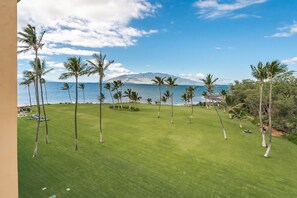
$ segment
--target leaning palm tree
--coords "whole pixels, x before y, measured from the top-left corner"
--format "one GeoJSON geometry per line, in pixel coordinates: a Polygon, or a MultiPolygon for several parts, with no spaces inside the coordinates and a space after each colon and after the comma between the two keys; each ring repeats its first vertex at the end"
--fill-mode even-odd
{"type": "Polygon", "coordinates": [[[213,91],[214,93],[213,88],[215,88],[216,87],[214,83],[219,79],[217,78],[213,79],[213,75],[209,74],[208,74],[205,79],[200,79],[203,81],[204,85],[207,89],[207,91],[210,97],[212,102],[214,105],[215,110],[219,119],[220,122],[223,130],[224,137],[227,141],[227,137],[223,122],[220,116],[215,104],[214,104],[213,97],[213,91]]]}
{"type": "Polygon", "coordinates": [[[163,78],[159,76],[155,76],[155,79],[152,79],[152,80],[154,84],[158,85],[159,95],[160,93],[159,97],[160,96],[159,106],[158,113],[157,117],[160,118],[160,114],[161,104],[162,99],[161,96],[162,98],[161,91],[162,85],[164,85],[164,81],[165,77],[163,77],[163,78]]]}
{"type": "Polygon", "coordinates": [[[54,69],[52,68],[48,70],[47,71],[46,64],[45,60],[44,59],[41,63],[40,59],[37,60],[37,66],[35,62],[31,61],[30,64],[33,69],[35,74],[38,78],[39,79],[40,91],[41,101],[43,110],[43,114],[45,123],[46,131],[46,144],[50,143],[49,142],[48,137],[48,123],[44,102],[43,88],[42,83],[43,85],[43,80],[41,79],[45,79],[42,77],[54,69]]]}
{"type": "Polygon", "coordinates": [[[189,86],[186,90],[186,94],[189,101],[190,99],[191,105],[191,112],[190,119],[190,123],[192,123],[193,111],[193,99],[195,96],[195,91],[197,88],[193,86],[189,86]]]}
{"type": "Polygon", "coordinates": [[[171,104],[171,123],[173,123],[173,93],[172,91],[173,87],[177,86],[177,84],[175,83],[177,79],[178,78],[172,78],[171,76],[169,77],[165,80],[166,84],[167,87],[170,88],[171,104]]]}
{"type": "Polygon", "coordinates": [[[85,84],[84,83],[80,83],[78,87],[78,88],[82,90],[83,94],[83,100],[85,104],[85,93],[84,95],[85,84]]]}
{"type": "MultiPolygon", "coordinates": [[[[100,52],[99,54],[93,54],[93,56],[95,59],[95,61],[94,62],[89,60],[86,61],[91,65],[89,69],[89,73],[88,75],[98,74],[99,76],[99,88],[100,92],[99,94],[101,97],[102,93],[102,85],[103,79],[105,76],[104,71],[115,61],[105,61],[106,55],[104,55],[100,52]]],[[[102,99],[100,99],[100,125],[99,142],[102,143],[103,143],[102,126],[102,99]]]]}
{"type": "Polygon", "coordinates": [[[67,90],[68,91],[68,95],[70,100],[70,103],[72,103],[70,91],[71,87],[72,88],[72,84],[71,86],[67,83],[64,83],[62,87],[61,86],[61,90],[65,90],[66,91],[67,90]]]}
{"type": "MultiPolygon", "coordinates": [[[[27,52],[31,50],[33,50],[35,54],[35,63],[37,66],[38,56],[38,51],[41,50],[44,44],[42,41],[45,31],[41,32],[41,34],[37,35],[35,27],[28,24],[23,30],[23,32],[18,32],[19,38],[18,36],[18,41],[22,44],[24,45],[17,47],[20,48],[20,52],[19,50],[18,53],[27,52]]],[[[35,82],[35,92],[37,109],[37,113],[38,119],[37,126],[36,130],[35,143],[33,154],[33,158],[37,158],[37,152],[40,124],[41,119],[40,118],[40,105],[39,101],[38,82],[39,82],[38,77],[36,77],[35,82]]]]}
{"type": "Polygon", "coordinates": [[[67,72],[60,74],[62,75],[58,78],[63,80],[71,77],[75,77],[75,83],[76,81],[75,90],[76,92],[75,103],[74,121],[75,125],[75,150],[78,150],[78,141],[77,122],[77,113],[78,95],[78,77],[84,75],[86,75],[88,72],[86,63],[82,63],[81,58],[72,57],[67,59],[69,60],[66,62],[64,62],[64,66],[67,71],[67,72]]]}
{"type": "Polygon", "coordinates": [[[264,67],[262,62],[259,62],[257,66],[253,66],[253,65],[250,66],[252,71],[252,76],[258,80],[259,82],[259,93],[260,91],[259,109],[258,114],[259,112],[260,130],[260,131],[262,135],[262,147],[267,147],[265,139],[265,132],[263,129],[262,112],[263,90],[264,80],[268,79],[267,78],[267,69],[265,65],[264,67]]]}
{"type": "Polygon", "coordinates": [[[106,83],[104,87],[106,89],[109,91],[112,101],[113,105],[113,110],[115,108],[114,101],[114,99],[112,95],[111,87],[111,83],[106,83]]]}
{"type": "Polygon", "coordinates": [[[270,63],[268,61],[266,64],[267,78],[268,76],[270,88],[269,89],[269,107],[268,111],[269,119],[269,124],[268,129],[269,133],[268,146],[266,151],[264,155],[264,157],[268,157],[268,156],[270,152],[272,141],[272,101],[272,94],[273,84],[273,80],[275,77],[287,72],[287,65],[284,65],[279,62],[280,61],[275,60],[270,63]]]}
{"type": "Polygon", "coordinates": [[[29,99],[30,109],[30,113],[32,110],[32,104],[31,97],[30,86],[33,81],[32,79],[28,78],[24,78],[24,81],[21,82],[20,85],[27,86],[29,99]]]}

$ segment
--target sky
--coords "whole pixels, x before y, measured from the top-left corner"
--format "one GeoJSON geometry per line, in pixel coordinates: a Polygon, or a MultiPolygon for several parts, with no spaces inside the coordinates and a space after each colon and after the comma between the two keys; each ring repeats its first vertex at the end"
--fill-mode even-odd
{"type": "MultiPolygon", "coordinates": [[[[93,60],[92,54],[102,52],[106,55],[107,60],[115,60],[106,73],[106,79],[125,74],[152,72],[162,72],[198,81],[209,73],[219,78],[219,83],[226,84],[239,80],[251,78],[250,65],[255,65],[260,61],[264,62],[278,60],[287,65],[290,70],[297,70],[297,0],[291,0],[188,0],[184,1],[174,0],[161,0],[157,1],[139,0],[49,0],[22,0],[18,5],[18,31],[21,31],[28,23],[36,27],[38,32],[46,31],[43,40],[45,45],[39,53],[40,58],[45,60],[48,68],[54,68],[54,70],[46,75],[45,79],[49,81],[59,81],[59,76],[65,71],[63,64],[70,57],[79,57],[83,60],[93,60]]],[[[31,69],[28,63],[34,59],[33,52],[18,54],[18,78],[22,78],[22,71],[31,69]]],[[[98,82],[98,76],[80,77],[80,82],[98,82]]]]}

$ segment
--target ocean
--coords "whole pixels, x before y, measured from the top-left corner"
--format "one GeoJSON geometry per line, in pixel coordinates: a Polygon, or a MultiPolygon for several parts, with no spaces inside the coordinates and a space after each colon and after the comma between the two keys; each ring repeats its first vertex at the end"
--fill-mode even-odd
{"type": "MultiPolygon", "coordinates": [[[[132,91],[136,91],[142,98],[140,102],[145,103],[147,98],[151,98],[153,102],[158,101],[159,97],[158,85],[134,84],[123,84],[123,92],[127,89],[132,89],[132,91]]],[[[68,94],[68,91],[61,90],[62,85],[63,87],[64,82],[47,82],[46,85],[47,89],[48,101],[51,104],[56,104],[61,103],[70,102],[68,94]]],[[[98,83],[85,83],[85,102],[98,103],[99,88],[98,83]]],[[[18,106],[24,106],[29,105],[29,99],[27,86],[22,86],[18,85],[18,106]]],[[[173,87],[174,99],[174,105],[181,105],[185,103],[181,100],[181,96],[185,91],[185,89],[189,86],[185,85],[180,85],[174,88],[173,87]]],[[[200,94],[205,90],[205,86],[195,86],[199,88],[195,90],[195,96],[193,100],[194,104],[204,100],[204,97],[200,94]]],[[[103,88],[103,93],[105,97],[104,103],[112,103],[109,91],[103,88]]],[[[73,103],[75,100],[75,83],[70,83],[68,84],[73,87],[70,90],[71,97],[73,103]]],[[[221,85],[215,88],[215,92],[219,92],[224,89],[229,91],[229,86],[225,85],[221,85]]],[[[33,84],[29,87],[31,87],[31,96],[32,104],[35,104],[35,94],[33,84]]],[[[79,103],[83,103],[83,94],[80,88],[78,94],[78,99],[79,103]]],[[[162,86],[162,93],[169,89],[165,86],[162,86]]],[[[128,102],[128,98],[123,97],[123,102],[128,102]]],[[[44,101],[46,104],[45,89],[44,91],[44,101]]],[[[169,100],[167,103],[169,104],[169,100]]]]}

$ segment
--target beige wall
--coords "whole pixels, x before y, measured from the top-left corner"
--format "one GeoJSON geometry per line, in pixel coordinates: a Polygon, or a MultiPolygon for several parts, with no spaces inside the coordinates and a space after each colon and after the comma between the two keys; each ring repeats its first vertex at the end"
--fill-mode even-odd
{"type": "Polygon", "coordinates": [[[17,178],[17,116],[16,112],[17,100],[17,74],[16,70],[17,66],[16,64],[17,56],[16,52],[17,48],[16,31],[16,12],[17,0],[0,0],[0,36],[1,40],[0,49],[0,91],[1,89],[0,98],[0,197],[4,197],[11,198],[18,197],[17,178]]]}

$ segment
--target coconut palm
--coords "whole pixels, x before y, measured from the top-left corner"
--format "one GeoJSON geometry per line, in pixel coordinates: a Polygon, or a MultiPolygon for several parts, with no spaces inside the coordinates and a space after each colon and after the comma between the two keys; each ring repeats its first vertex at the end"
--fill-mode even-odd
{"type": "Polygon", "coordinates": [[[104,103],[105,97],[106,96],[102,93],[100,97],[99,94],[97,98],[100,103],[101,100],[103,104],[104,103]]]}
{"type": "Polygon", "coordinates": [[[268,132],[269,130],[268,146],[266,151],[264,155],[264,157],[268,157],[268,155],[269,155],[272,143],[272,106],[272,98],[273,80],[274,78],[286,72],[287,72],[287,65],[284,65],[279,62],[280,61],[275,60],[275,61],[270,62],[272,63],[267,62],[265,67],[266,67],[267,76],[269,80],[269,110],[268,108],[269,121],[268,132]]]}
{"type": "Polygon", "coordinates": [[[262,135],[262,147],[267,147],[265,139],[265,132],[263,129],[262,112],[263,90],[264,80],[268,79],[267,78],[267,69],[263,64],[262,62],[259,62],[257,66],[253,66],[253,65],[250,66],[252,71],[252,76],[258,80],[259,82],[259,90],[260,94],[259,107],[259,115],[260,127],[260,131],[262,135]]]}
{"type": "MultiPolygon", "coordinates": [[[[18,32],[19,38],[18,36],[18,40],[22,45],[17,47],[21,50],[19,50],[18,53],[29,52],[27,51],[33,50],[35,55],[35,63],[37,66],[38,56],[38,51],[41,50],[44,44],[42,41],[45,31],[41,32],[38,36],[35,27],[28,24],[23,30],[23,32],[18,32]]],[[[40,123],[41,119],[40,118],[40,105],[39,100],[38,81],[39,83],[38,77],[36,77],[35,82],[35,92],[37,109],[37,113],[38,119],[37,126],[36,130],[35,143],[33,154],[33,158],[37,158],[38,139],[39,135],[40,123]]]]}
{"type": "Polygon", "coordinates": [[[185,106],[187,106],[188,98],[187,93],[183,93],[181,96],[181,100],[185,102],[185,106]]]}
{"type": "Polygon", "coordinates": [[[47,90],[46,81],[43,77],[41,80],[41,82],[43,85],[45,90],[46,96],[47,105],[48,103],[49,105],[48,100],[48,95],[47,90]]]}
{"type": "Polygon", "coordinates": [[[48,123],[44,102],[43,87],[42,85],[44,80],[42,80],[44,75],[45,75],[54,69],[52,68],[47,70],[46,63],[44,59],[41,63],[40,59],[37,60],[37,64],[36,66],[36,62],[31,61],[30,64],[33,69],[35,74],[38,78],[39,79],[40,91],[41,100],[42,104],[44,120],[45,120],[46,134],[46,143],[47,145],[49,141],[48,138],[48,123]]]}
{"type": "Polygon", "coordinates": [[[84,83],[80,83],[78,86],[78,88],[82,90],[83,94],[83,100],[85,104],[85,93],[84,95],[85,84],[84,83]]]}
{"type": "Polygon", "coordinates": [[[120,96],[119,100],[120,99],[121,110],[123,108],[122,105],[122,98],[123,94],[122,96],[123,91],[122,90],[123,86],[123,82],[121,80],[117,80],[117,85],[120,90],[121,94],[118,96],[120,96]]]}
{"type": "Polygon", "coordinates": [[[132,102],[136,103],[141,100],[142,97],[139,96],[137,92],[133,91],[132,90],[131,97],[132,102]]]}
{"type": "MultiPolygon", "coordinates": [[[[132,90],[130,89],[128,89],[123,93],[126,94],[122,97],[128,97],[129,101],[129,103],[130,103],[131,103],[132,97],[132,90]]],[[[129,110],[130,108],[131,110],[131,105],[129,104],[129,110]]]]}
{"type": "Polygon", "coordinates": [[[121,92],[116,92],[113,96],[113,98],[117,100],[117,103],[119,103],[121,92]]]}
{"type": "Polygon", "coordinates": [[[187,99],[190,101],[191,105],[191,110],[190,123],[192,123],[193,111],[193,99],[195,96],[195,91],[197,88],[193,86],[189,86],[186,90],[187,99]]]}
{"type": "MultiPolygon", "coordinates": [[[[102,85],[103,79],[105,76],[104,71],[115,61],[107,61],[105,60],[106,56],[100,52],[99,54],[93,54],[93,56],[95,59],[95,61],[93,61],[87,60],[87,61],[90,65],[89,71],[90,70],[88,75],[98,74],[99,76],[99,88],[100,92],[99,94],[101,97],[102,93],[102,85]]],[[[102,143],[103,143],[102,124],[102,100],[100,100],[100,120],[99,125],[100,123],[99,130],[100,128],[99,138],[99,142],[102,143]]]]}
{"type": "Polygon", "coordinates": [[[114,101],[114,97],[112,95],[111,87],[111,83],[106,83],[104,87],[106,89],[109,91],[112,101],[113,105],[113,110],[115,108],[114,101]]]}
{"type": "Polygon", "coordinates": [[[22,80],[25,80],[21,82],[20,85],[27,86],[29,99],[30,109],[30,113],[32,110],[32,103],[31,99],[30,86],[33,81],[33,80],[29,78],[25,78],[22,80]]]}
{"type": "Polygon", "coordinates": [[[121,94],[119,94],[120,91],[119,90],[120,86],[118,81],[113,81],[112,84],[112,91],[116,91],[116,94],[114,95],[117,95],[117,100],[116,98],[118,104],[119,102],[120,104],[120,99],[121,95],[120,97],[121,94]]]}
{"type": "Polygon", "coordinates": [[[171,76],[169,77],[165,80],[166,84],[167,87],[170,88],[171,104],[171,123],[173,123],[173,93],[172,91],[173,87],[177,86],[177,84],[175,83],[177,79],[178,78],[172,78],[171,76]]]}
{"type": "MultiPolygon", "coordinates": [[[[78,141],[77,122],[77,113],[78,95],[78,77],[81,76],[86,75],[88,72],[87,68],[87,64],[82,62],[80,56],[79,58],[75,57],[71,57],[69,58],[68,58],[67,62],[64,62],[64,66],[67,71],[67,72],[60,74],[62,75],[58,78],[63,80],[71,77],[75,77],[75,83],[76,81],[75,88],[76,95],[75,98],[75,110],[74,115],[75,133],[75,150],[78,150],[78,141]]],[[[68,91],[69,93],[69,88],[68,91]]]]}
{"type": "Polygon", "coordinates": [[[242,119],[246,118],[246,114],[244,106],[244,103],[240,103],[231,107],[230,108],[228,112],[230,116],[231,120],[232,119],[236,118],[239,119],[240,123],[239,125],[241,129],[242,127],[242,119]]]}
{"type": "Polygon", "coordinates": [[[206,98],[208,95],[207,91],[203,91],[201,95],[204,97],[206,108],[207,106],[207,110],[209,108],[207,103],[206,98]]]}
{"type": "Polygon", "coordinates": [[[168,98],[164,95],[161,97],[161,101],[164,103],[167,103],[168,98]]]}
{"type": "Polygon", "coordinates": [[[150,98],[145,99],[147,100],[148,104],[152,104],[152,99],[150,98]]]}
{"type": "MultiPolygon", "coordinates": [[[[209,74],[208,74],[205,79],[200,79],[203,81],[204,85],[207,89],[208,94],[210,97],[213,104],[214,104],[213,97],[213,91],[214,93],[213,88],[215,88],[216,87],[214,83],[219,79],[217,78],[213,79],[213,75],[209,74]]],[[[218,111],[216,107],[216,105],[214,105],[214,107],[220,122],[223,130],[224,137],[227,141],[227,137],[223,122],[218,111]]]]}
{"type": "Polygon", "coordinates": [[[160,93],[159,97],[160,96],[159,108],[157,117],[160,118],[160,114],[161,104],[162,99],[161,96],[162,98],[161,89],[163,84],[164,86],[164,81],[165,77],[163,77],[163,78],[159,76],[155,76],[155,79],[152,79],[153,83],[157,85],[158,85],[159,95],[160,93]]]}
{"type": "Polygon", "coordinates": [[[70,100],[70,103],[72,103],[70,91],[71,87],[72,88],[72,84],[71,86],[67,83],[64,83],[62,87],[61,86],[61,90],[67,90],[68,91],[68,95],[70,100]]]}
{"type": "Polygon", "coordinates": [[[171,95],[169,90],[167,90],[164,93],[162,97],[162,102],[166,103],[170,99],[171,95]],[[165,102],[164,101],[165,101],[165,102]]]}

